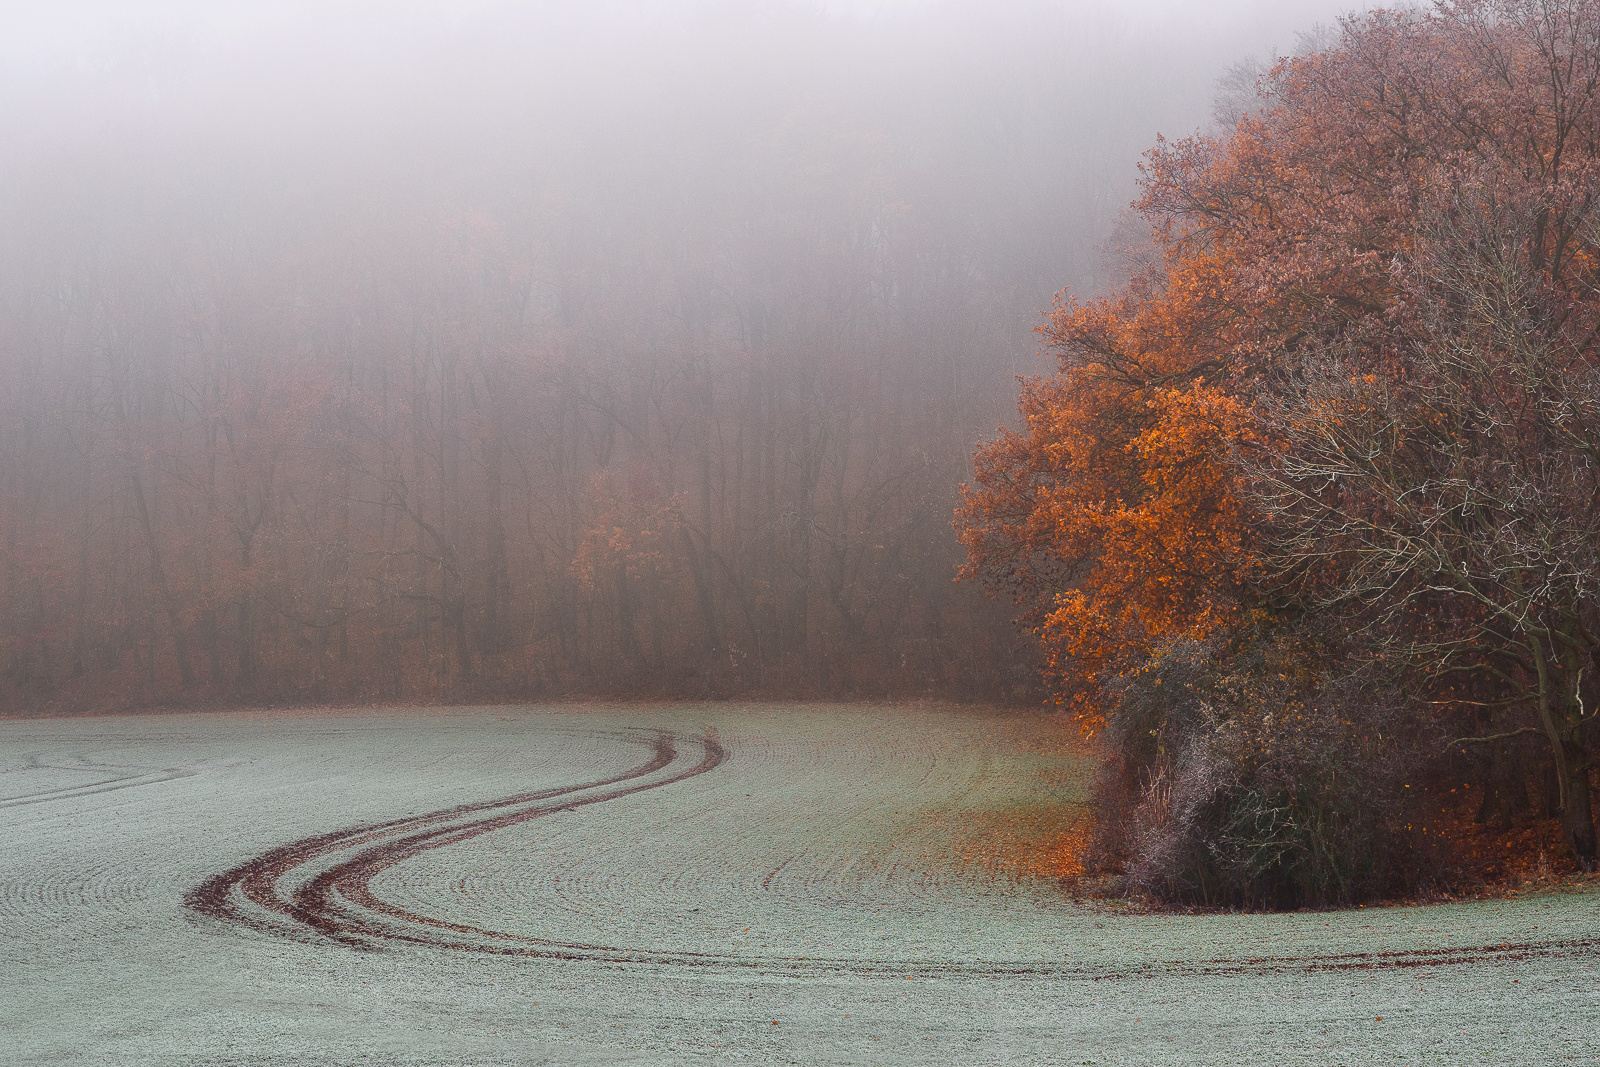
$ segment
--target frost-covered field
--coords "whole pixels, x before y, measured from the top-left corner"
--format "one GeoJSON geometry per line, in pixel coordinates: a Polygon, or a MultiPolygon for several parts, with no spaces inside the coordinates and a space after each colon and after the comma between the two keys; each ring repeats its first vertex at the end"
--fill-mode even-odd
{"type": "Polygon", "coordinates": [[[937,709],[712,705],[617,709],[593,707],[164,716],[0,722],[0,1063],[577,1063],[1540,1064],[1600,1060],[1600,897],[1593,894],[1444,907],[1272,916],[1132,917],[1068,902],[1004,832],[1023,805],[1054,797],[1044,813],[1066,827],[1084,770],[1038,717],[937,709]]]}

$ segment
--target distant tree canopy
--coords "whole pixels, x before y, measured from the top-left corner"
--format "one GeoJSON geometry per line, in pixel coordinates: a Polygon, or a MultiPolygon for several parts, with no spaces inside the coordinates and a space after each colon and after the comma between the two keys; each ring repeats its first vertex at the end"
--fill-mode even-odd
{"type": "MultiPolygon", "coordinates": [[[[1245,645],[1279,649],[1251,660],[1286,683],[1273,714],[1311,715],[1341,728],[1383,731],[1349,705],[1403,691],[1393,724],[1419,760],[1448,750],[1488,779],[1526,735],[1542,736],[1570,850],[1586,868],[1597,858],[1590,792],[1600,741],[1600,259],[1600,4],[1587,0],[1465,0],[1350,19],[1320,51],[1278,62],[1258,83],[1258,99],[1219,134],[1161,143],[1149,153],[1138,211],[1149,224],[1155,255],[1112,296],[1086,305],[1063,297],[1042,331],[1061,362],[1055,377],[1024,384],[1021,428],[983,446],[956,520],[969,554],[965,572],[1027,604],[1057,692],[1093,730],[1111,728],[1132,768],[1123,780],[1152,840],[1184,818],[1208,820],[1213,838],[1268,787],[1240,775],[1178,781],[1246,717],[1237,695],[1151,721],[1150,700],[1129,694],[1197,656],[1236,682],[1245,645]],[[1144,729],[1169,730],[1160,751],[1127,747],[1133,706],[1144,729]],[[1366,680],[1338,696],[1335,675],[1366,680]]],[[[1204,875],[1280,901],[1288,857],[1272,873],[1246,863],[1204,875]]],[[[1195,870],[1218,862],[1216,848],[1169,878],[1169,888],[1203,896],[1195,870]]],[[[1276,784],[1288,820],[1320,786],[1305,780],[1276,784]]],[[[1273,730],[1265,729],[1250,765],[1273,765],[1273,730]]]]}
{"type": "Polygon", "coordinates": [[[1194,121],[1209,73],[1239,45],[1224,33],[1137,32],[1101,5],[1018,2],[876,17],[795,5],[494,5],[438,15],[426,41],[347,28],[343,47],[313,34],[282,39],[279,70],[246,44],[97,58],[55,99],[24,64],[0,70],[0,213],[0,707],[40,708],[221,700],[455,700],[560,694],[864,696],[896,693],[1010,701],[1038,699],[1036,653],[1003,606],[951,581],[963,554],[947,524],[973,445],[1010,408],[1015,374],[1038,366],[1030,326],[1058,279],[1096,276],[1096,245],[1134,185],[1130,159],[1159,123],[1194,121]]]}
{"type": "Polygon", "coordinates": [[[7,387],[0,445],[0,702],[30,704],[259,698],[429,700],[580,692],[643,695],[915,693],[1014,700],[1033,674],[1003,612],[951,584],[959,552],[945,522],[976,427],[993,418],[993,396],[959,360],[958,345],[982,349],[1002,324],[968,307],[974,291],[953,259],[899,224],[894,193],[855,173],[826,179],[839,204],[778,200],[746,215],[760,231],[665,216],[632,233],[595,232],[611,204],[537,199],[491,205],[407,204],[396,214],[274,232],[271,218],[206,218],[152,211],[124,231],[22,235],[0,309],[7,387]]]}

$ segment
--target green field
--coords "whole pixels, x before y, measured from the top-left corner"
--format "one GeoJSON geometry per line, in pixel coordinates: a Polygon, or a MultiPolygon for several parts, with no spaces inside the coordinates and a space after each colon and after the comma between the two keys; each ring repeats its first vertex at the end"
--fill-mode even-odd
{"type": "Polygon", "coordinates": [[[1047,716],[934,707],[721,705],[599,706],[176,715],[0,722],[0,1063],[396,1063],[1412,1064],[1600,1062],[1600,894],[1432,907],[1275,915],[1150,916],[1071,899],[1057,882],[1053,849],[1077,828],[1088,765],[1047,716]]]}

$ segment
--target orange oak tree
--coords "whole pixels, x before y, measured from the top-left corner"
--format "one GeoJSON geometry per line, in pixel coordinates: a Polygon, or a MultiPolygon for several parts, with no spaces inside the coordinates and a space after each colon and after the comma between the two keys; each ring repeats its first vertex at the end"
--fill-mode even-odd
{"type": "Polygon", "coordinates": [[[963,573],[1010,591],[1033,606],[1031,621],[1044,646],[1047,671],[1062,699],[1073,706],[1091,731],[1100,721],[1092,696],[1095,683],[1147,656],[1160,643],[1180,636],[1199,637],[1228,620],[1234,610],[1233,571],[1245,515],[1224,457],[1229,443],[1247,432],[1243,407],[1216,384],[1223,353],[1183,327],[1194,317],[1215,318],[1208,262],[1178,265],[1159,287],[1149,278],[1121,299],[1084,306],[1063,299],[1042,331],[1061,358],[1061,372],[1055,379],[1024,382],[1021,404],[1024,432],[1005,431],[977,454],[975,484],[966,487],[957,522],[969,554],[963,573]]]}
{"type": "Polygon", "coordinates": [[[1279,63],[1260,83],[1259,107],[1222,134],[1161,143],[1149,154],[1139,211],[1149,223],[1160,262],[1096,305],[1061,302],[1042,331],[1062,360],[1056,377],[1023,385],[1024,427],[983,446],[956,520],[969,554],[965,573],[1020,598],[1045,649],[1056,690],[1096,725],[1092,696],[1107,679],[1144,661],[1163,643],[1228,625],[1243,597],[1306,611],[1342,608],[1362,641],[1434,683],[1476,675],[1536,721],[1551,743],[1569,843],[1582,864],[1596,860],[1588,787],[1600,741],[1586,709],[1600,704],[1600,623],[1589,588],[1600,578],[1600,536],[1591,517],[1600,489],[1570,472],[1593,470],[1600,329],[1600,4],[1592,0],[1454,0],[1427,11],[1378,12],[1348,21],[1331,47],[1279,63]]]}

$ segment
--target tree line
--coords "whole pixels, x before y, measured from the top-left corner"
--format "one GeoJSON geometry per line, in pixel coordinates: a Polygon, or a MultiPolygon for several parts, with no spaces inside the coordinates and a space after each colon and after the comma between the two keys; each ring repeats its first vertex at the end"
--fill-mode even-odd
{"type": "Polygon", "coordinates": [[[800,212],[761,238],[791,245],[777,265],[747,248],[687,249],[677,271],[560,260],[559,240],[475,212],[439,213],[387,243],[294,245],[236,233],[172,232],[75,246],[10,291],[11,392],[4,424],[5,679],[16,700],[131,687],[148,698],[257,695],[405,699],[582,691],[714,695],[732,692],[1005,694],[1026,670],[1003,614],[952,585],[948,511],[978,412],[957,355],[983,329],[962,264],[898,247],[886,203],[864,203],[855,227],[800,212]]]}
{"type": "Polygon", "coordinates": [[[1055,695],[1106,741],[1100,857],[1168,899],[1287,905],[1367,899],[1436,878],[1450,857],[1438,837],[1464,795],[1480,822],[1534,810],[1559,814],[1569,854],[1585,869],[1597,862],[1593,806],[1600,700],[1600,525],[1600,6],[1588,0],[1458,0],[1346,19],[1335,36],[1270,68],[1217,134],[1159,143],[1147,156],[1138,212],[1151,236],[1128,250],[1126,279],[1110,297],[1082,303],[1063,296],[1043,328],[1060,371],[1024,384],[1021,428],[985,445],[959,512],[971,575],[1027,605],[1055,695]]]}
{"type": "Polygon", "coordinates": [[[1237,28],[1139,29],[1093,6],[1017,4],[861,17],[785,5],[742,12],[685,5],[599,5],[572,12],[494,7],[433,20],[408,37],[404,12],[381,39],[335,22],[264,44],[221,37],[187,53],[181,41],[55,65],[59,93],[11,70],[0,103],[0,241],[0,703],[25,708],[248,700],[455,700],[573,693],[658,696],[931,694],[960,699],[1038,700],[1035,654],[1004,608],[951,581],[963,555],[949,523],[973,445],[1008,414],[1016,376],[1040,367],[1030,327],[1058,284],[1094,285],[1098,244],[1133,187],[1132,159],[1153,128],[1198,121],[1186,109],[1237,44],[1237,28]]]}

